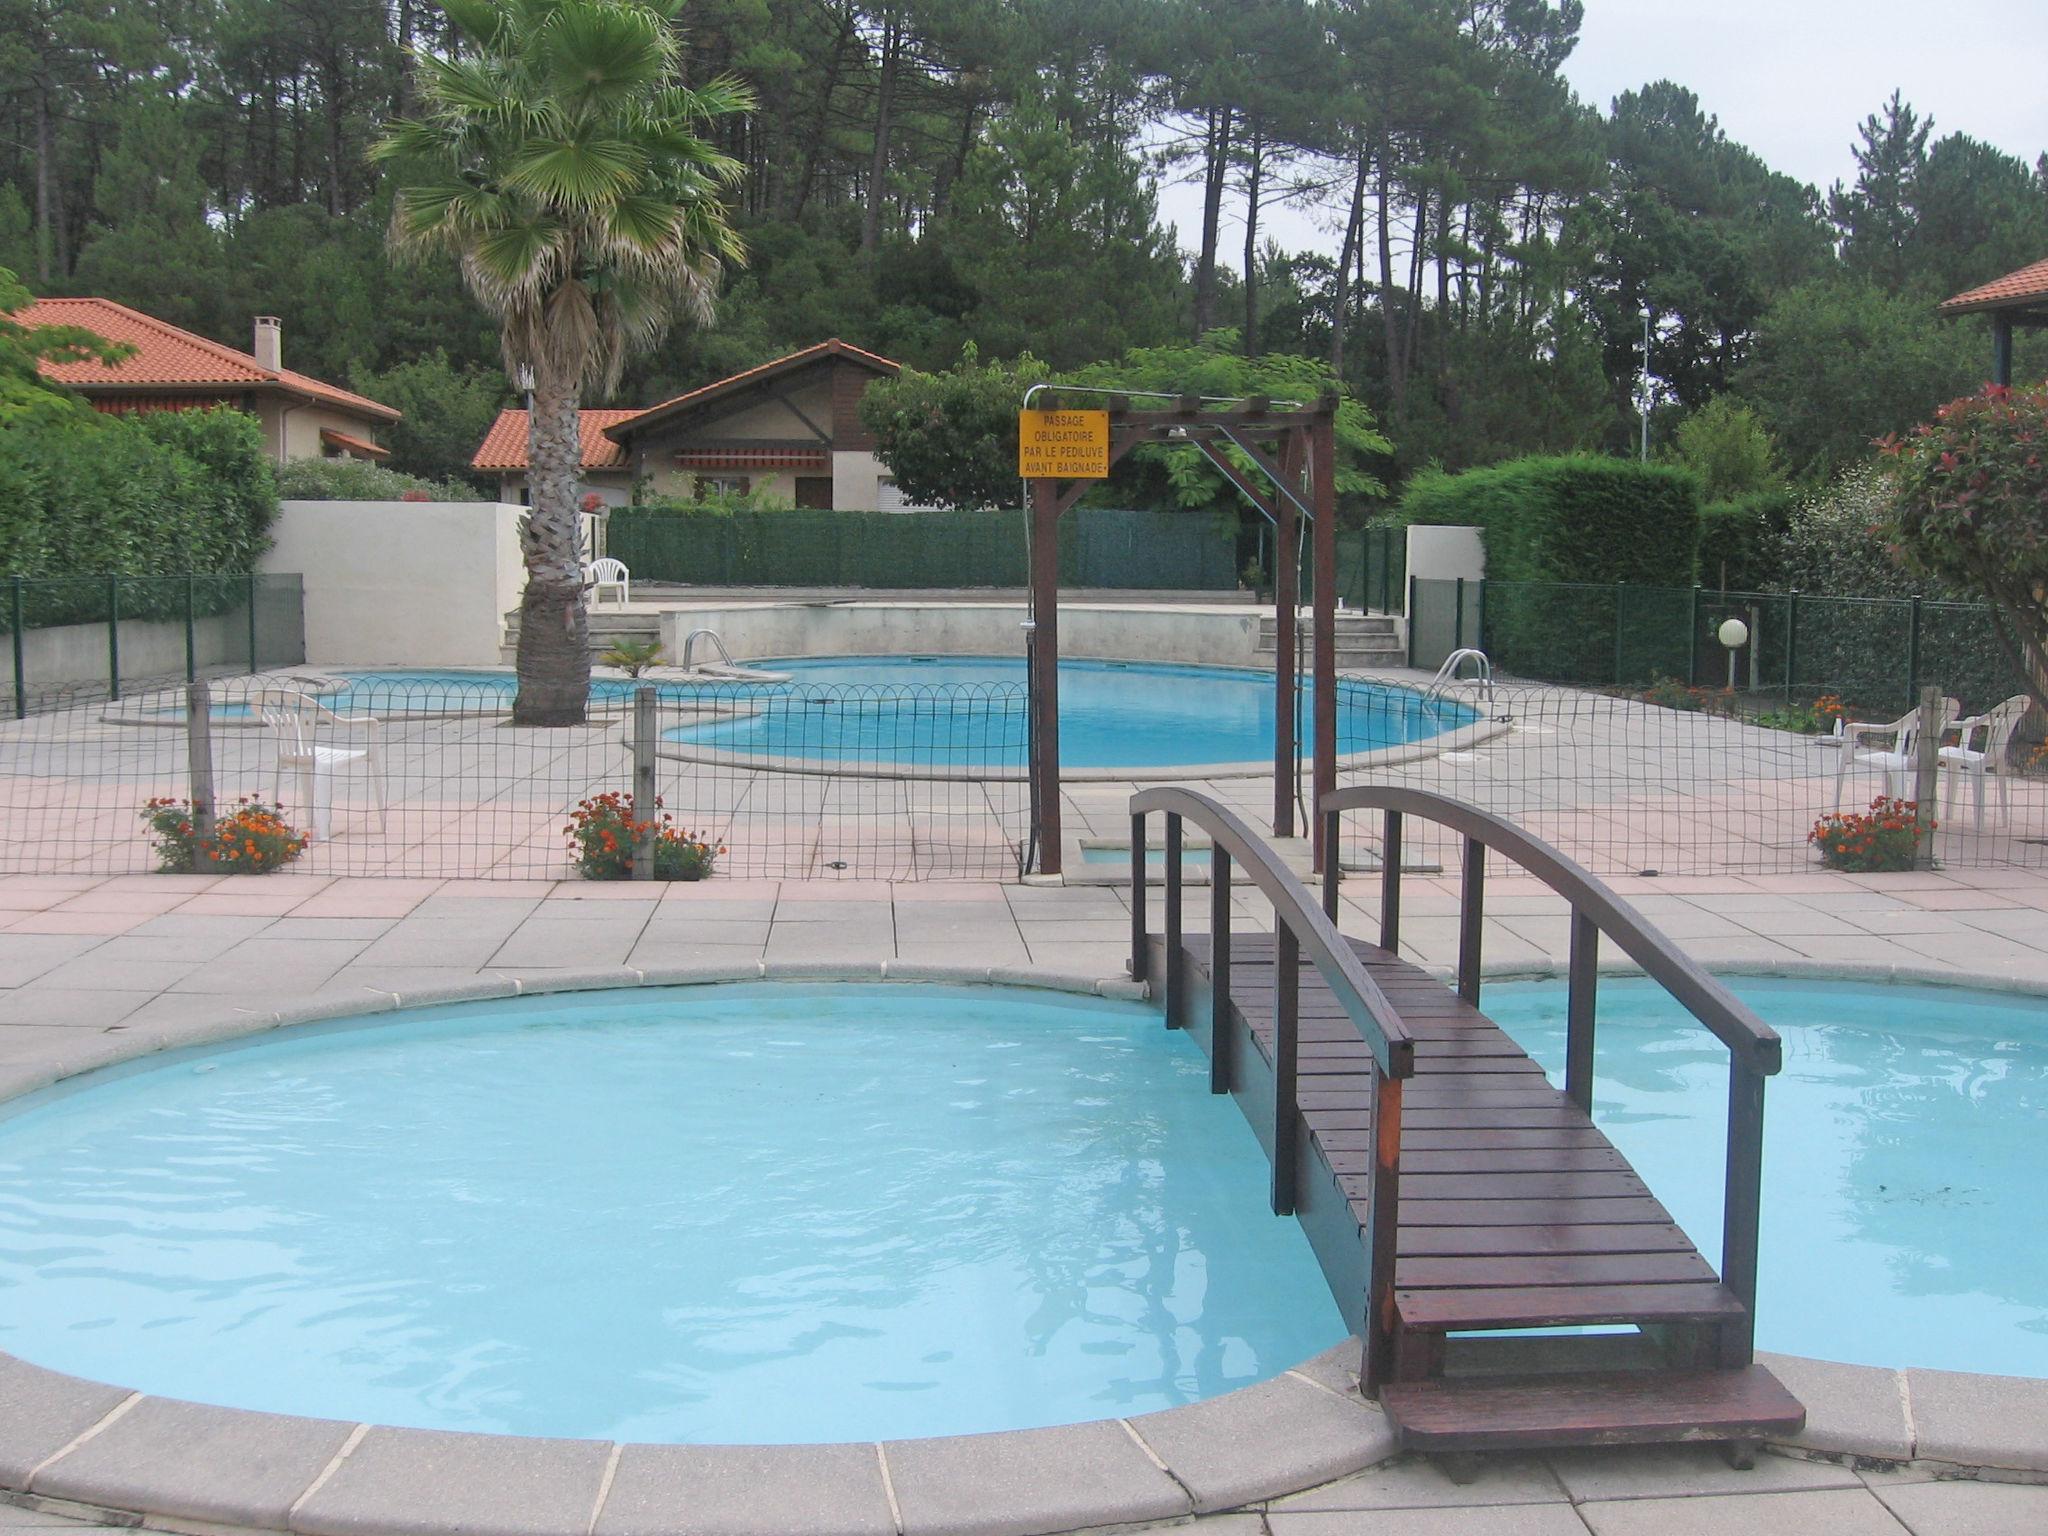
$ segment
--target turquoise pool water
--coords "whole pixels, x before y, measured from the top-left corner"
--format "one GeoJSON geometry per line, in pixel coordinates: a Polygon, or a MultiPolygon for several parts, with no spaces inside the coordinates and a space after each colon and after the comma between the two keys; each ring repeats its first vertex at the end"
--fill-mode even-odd
{"type": "MultiPolygon", "coordinates": [[[[1025,669],[1022,659],[900,656],[809,659],[761,663],[792,675],[793,687],[765,697],[758,713],[734,721],[670,731],[676,741],[730,752],[833,761],[975,763],[1021,767],[1026,762],[1025,669]]],[[[1063,659],[1060,665],[1060,749],[1063,768],[1083,769],[1271,762],[1275,714],[1273,675],[1240,669],[1063,659]]],[[[1421,740],[1475,720],[1469,709],[1441,702],[1426,707],[1418,693],[1368,683],[1339,681],[1339,750],[1348,755],[1421,740]]],[[[1305,692],[1301,712],[1302,751],[1313,743],[1312,693],[1305,692]]]]}
{"type": "MultiPolygon", "coordinates": [[[[2048,1223],[2041,1218],[2041,1191],[2048,1178],[2048,1000],[1962,989],[1735,978],[1729,984],[1785,1036],[1785,1071],[1768,1082],[1758,1342],[1762,1348],[1850,1362],[2048,1376],[2048,1223]]],[[[1719,1256],[1727,1072],[1725,1049],[1651,983],[1616,978],[1601,983],[1595,1117],[1711,1261],[1719,1256]]],[[[1489,984],[1481,1005],[1561,1082],[1565,1033],[1562,983],[1489,984]]]]}
{"type": "Polygon", "coordinates": [[[1268,1377],[1343,1338],[1344,1328],[1300,1228],[1269,1213],[1265,1159],[1236,1108],[1209,1095],[1202,1053],[1145,1006],[1020,989],[760,984],[599,993],[445,1007],[164,1058],[98,1075],[0,1118],[0,1347],[46,1366],[178,1398],[406,1426],[674,1442],[802,1442],[921,1436],[1041,1425],[1169,1408],[1268,1377]]]}
{"type": "MultiPolygon", "coordinates": [[[[669,729],[668,740],[722,752],[841,763],[907,765],[959,769],[1023,767],[1027,759],[1025,669],[1022,659],[903,655],[762,661],[756,665],[792,676],[789,685],[660,683],[664,700],[738,705],[745,711],[739,718],[669,729]]],[[[1275,702],[1272,674],[1229,668],[1072,660],[1060,663],[1062,764],[1077,769],[1265,762],[1271,759],[1275,702]]],[[[323,697],[337,711],[393,716],[509,707],[516,681],[510,671],[386,670],[348,673],[345,687],[323,697]]],[[[1348,680],[1339,684],[1339,751],[1350,754],[1418,741],[1476,720],[1471,710],[1442,700],[1428,706],[1413,691],[1348,680]]],[[[623,706],[635,684],[603,678],[593,683],[592,697],[604,705],[623,706]]],[[[1313,738],[1311,696],[1303,695],[1303,752],[1313,738]]]]}

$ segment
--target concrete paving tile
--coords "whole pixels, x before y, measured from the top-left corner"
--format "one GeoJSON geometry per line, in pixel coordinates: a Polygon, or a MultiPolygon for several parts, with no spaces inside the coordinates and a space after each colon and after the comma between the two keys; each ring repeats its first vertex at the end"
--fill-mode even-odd
{"type": "Polygon", "coordinates": [[[321,1486],[306,1496],[294,1511],[288,1528],[299,1536],[552,1536],[589,1529],[611,1448],[603,1442],[376,1428],[370,1430],[321,1486]]]}
{"type": "Polygon", "coordinates": [[[273,920],[262,930],[261,937],[266,941],[303,940],[355,940],[367,944],[389,931],[399,920],[394,918],[335,918],[287,916],[273,920]]]}
{"type": "Polygon", "coordinates": [[[1860,1487],[1849,1489],[1680,1498],[1646,1498],[1581,1504],[1578,1510],[1594,1536],[1760,1536],[1764,1533],[1796,1533],[1800,1536],[1902,1536],[1899,1524],[1872,1492],[1860,1487]]]}
{"type": "Polygon", "coordinates": [[[19,915],[5,925],[5,932],[12,934],[25,934],[110,936],[129,932],[152,919],[141,913],[119,913],[44,911],[19,915]]]}
{"type": "Polygon", "coordinates": [[[607,900],[551,899],[536,904],[528,916],[529,921],[548,923],[583,921],[614,923],[644,921],[652,916],[659,903],[656,896],[644,894],[607,900]]]}
{"type": "Polygon", "coordinates": [[[924,882],[902,882],[891,886],[891,900],[898,904],[920,904],[925,902],[1000,903],[1005,901],[1006,886],[998,883],[933,880],[924,882]]]}
{"type": "Polygon", "coordinates": [[[623,964],[639,940],[642,925],[636,920],[618,924],[579,921],[545,922],[534,918],[507,938],[490,957],[491,967],[502,969],[623,964]]]}
{"type": "Polygon", "coordinates": [[[249,989],[312,991],[344,966],[356,960],[368,946],[364,940],[255,940],[245,942],[222,956],[199,965],[165,990],[177,992],[234,993],[249,989]]]}
{"type": "Polygon", "coordinates": [[[1027,936],[1026,942],[1033,965],[1055,968],[1062,973],[1100,977],[1120,977],[1126,975],[1130,949],[1128,940],[1118,943],[1034,942],[1027,936]]]}
{"type": "MultiPolygon", "coordinates": [[[[1048,920],[1021,913],[1015,925],[1027,944],[1034,946],[1056,946],[1069,943],[1097,943],[1122,941],[1128,947],[1131,920],[1127,912],[1100,920],[1048,920]]],[[[1163,920],[1162,912],[1150,914],[1152,930],[1156,932],[1163,920]]],[[[1187,931],[1195,931],[1195,923],[1189,922],[1187,931]]],[[[1192,918],[1196,915],[1191,910],[1187,915],[1192,918]]]]}
{"type": "Polygon", "coordinates": [[[52,988],[0,991],[0,1024],[61,1025],[71,1027],[102,1028],[121,1022],[147,1001],[148,994],[132,991],[52,988]]]}
{"type": "Polygon", "coordinates": [[[1917,1434],[1916,1455],[1920,1458],[1961,1464],[2048,1472],[2048,1380],[1914,1369],[1905,1372],[1908,1407],[1917,1434]]]}
{"type": "Polygon", "coordinates": [[[882,1448],[900,1512],[902,1536],[1026,1536],[1087,1526],[1166,1519],[1190,1513],[1189,1496],[1156,1465],[1120,1423],[1099,1421],[1049,1429],[886,1443],[882,1448]]]}
{"type": "Polygon", "coordinates": [[[126,1389],[91,1382],[49,1371],[0,1353],[0,1487],[23,1489],[34,1468],[101,1420],[133,1394],[126,1389]]]}
{"type": "Polygon", "coordinates": [[[787,963],[869,961],[878,963],[897,957],[893,937],[887,934],[843,935],[821,925],[817,932],[806,932],[812,925],[777,925],[762,953],[762,958],[771,964],[787,963]]]}
{"type": "Polygon", "coordinates": [[[284,1530],[289,1509],[340,1450],[353,1429],[348,1423],[274,1415],[146,1397],[99,1433],[41,1470],[31,1486],[37,1494],[119,1509],[268,1530],[284,1530]]]}
{"type": "Polygon", "coordinates": [[[1341,1397],[1305,1379],[1284,1373],[1279,1377],[1178,1409],[1133,1418],[1130,1425],[1194,1498],[1197,1511],[1216,1511],[1325,1482],[1383,1459],[1393,1452],[1393,1434],[1382,1411],[1358,1397],[1341,1397]]]}
{"type": "Polygon", "coordinates": [[[1521,1504],[1472,1507],[1380,1508],[1368,1512],[1350,1511],[1281,1512],[1277,1509],[1268,1512],[1267,1523],[1271,1536],[1586,1536],[1587,1527],[1568,1504],[1521,1504]]]}
{"type": "Polygon", "coordinates": [[[623,1448],[592,1536],[896,1536],[877,1449],[864,1445],[721,1446],[629,1445],[623,1448]]]}
{"type": "Polygon", "coordinates": [[[1476,1479],[1468,1485],[1455,1484],[1437,1463],[1425,1457],[1406,1456],[1390,1460],[1350,1477],[1272,1502],[1269,1507],[1274,1514],[1325,1511],[1356,1511],[1489,1505],[1568,1503],[1566,1490],[1540,1458],[1532,1456],[1489,1455],[1479,1459],[1476,1479]]]}
{"type": "Polygon", "coordinates": [[[897,961],[913,964],[936,965],[953,964],[971,968],[997,966],[1021,967],[1030,964],[1031,955],[1021,939],[1012,936],[1007,939],[994,937],[965,940],[900,938],[895,947],[897,961]]]}
{"type": "Polygon", "coordinates": [[[1949,1480],[1914,1483],[1889,1483],[1875,1488],[1876,1495],[1913,1536],[2037,1536],[2048,1529],[2048,1486],[1949,1480]]]}
{"type": "Polygon", "coordinates": [[[1723,1494],[1751,1494],[1862,1487],[1853,1470],[1838,1464],[1777,1456],[1758,1456],[1753,1470],[1739,1471],[1729,1466],[1717,1446],[1698,1444],[1559,1452],[1547,1456],[1550,1467],[1573,1498],[1578,1501],[1723,1494]]]}
{"type": "MultiPolygon", "coordinates": [[[[65,963],[95,947],[102,940],[95,936],[0,933],[0,988],[19,987],[44,976],[65,963]]],[[[83,981],[77,985],[92,985],[83,981]]]]}
{"type": "Polygon", "coordinates": [[[694,944],[721,945],[748,944],[765,945],[771,925],[768,919],[704,919],[658,915],[641,930],[640,938],[643,943],[660,943],[683,946],[694,944]]]}
{"type": "Polygon", "coordinates": [[[650,924],[681,925],[695,921],[768,922],[774,917],[777,905],[774,898],[671,900],[665,897],[658,905],[650,924]]]}
{"type": "Polygon", "coordinates": [[[642,941],[628,957],[626,965],[649,974],[647,984],[665,984],[663,972],[696,972],[692,980],[710,979],[711,973],[722,973],[729,979],[757,974],[766,945],[701,945],[682,947],[642,941]]]}
{"type": "Polygon", "coordinates": [[[200,961],[111,961],[102,963],[89,953],[46,970],[27,985],[35,987],[91,988],[135,991],[150,995],[167,990],[199,967],[200,961]]]}
{"type": "Polygon", "coordinates": [[[1906,1416],[1903,1382],[1894,1370],[1761,1353],[1757,1362],[1767,1367],[1807,1409],[1807,1425],[1790,1443],[1817,1451],[1874,1455],[1906,1460],[1913,1454],[1913,1433],[1906,1416]]]}
{"type": "Polygon", "coordinates": [[[210,961],[245,942],[246,935],[226,934],[209,936],[143,937],[131,933],[110,937],[92,953],[95,964],[142,962],[210,961]]]}

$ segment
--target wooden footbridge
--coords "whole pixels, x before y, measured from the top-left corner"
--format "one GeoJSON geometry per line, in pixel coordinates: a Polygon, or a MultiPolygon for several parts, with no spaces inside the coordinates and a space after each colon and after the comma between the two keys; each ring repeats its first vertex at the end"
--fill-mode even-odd
{"type": "Polygon", "coordinates": [[[1368,785],[1323,794],[1321,908],[1266,841],[1218,801],[1182,787],[1147,789],[1132,798],[1132,974],[1152,980],[1170,1026],[1187,1030],[1210,1054],[1212,1090],[1235,1096],[1272,1159],[1272,1208],[1301,1220],[1346,1319],[1363,1338],[1362,1389],[1382,1404],[1404,1447],[1435,1452],[1696,1440],[1722,1441],[1744,1466],[1759,1440],[1798,1430],[1805,1410],[1753,1356],[1764,1079],[1780,1069],[1780,1037],[1608,888],[1558,851],[1500,818],[1423,790],[1368,785]],[[1730,1052],[1723,1245],[1718,1271],[1700,1253],[1592,1119],[1598,947],[1604,935],[1668,991],[1730,1052]],[[1562,1089],[1478,1008],[1488,852],[1538,877],[1572,906],[1566,1081],[1562,1089]],[[1409,819],[1437,823],[1464,837],[1459,964],[1455,990],[1398,957],[1403,827],[1409,819]],[[1342,936],[1336,927],[1338,830],[1353,810],[1383,816],[1382,914],[1377,945],[1342,936]],[[1183,933],[1183,823],[1195,823],[1212,841],[1209,934],[1183,933]],[[1148,816],[1165,815],[1164,931],[1147,928],[1148,816]],[[1253,883],[1274,904],[1273,934],[1234,933],[1230,898],[1238,881],[1253,883]]]}

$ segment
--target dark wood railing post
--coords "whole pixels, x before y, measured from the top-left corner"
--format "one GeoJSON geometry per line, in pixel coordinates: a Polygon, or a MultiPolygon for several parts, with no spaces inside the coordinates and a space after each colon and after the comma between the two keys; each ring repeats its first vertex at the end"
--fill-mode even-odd
{"type": "Polygon", "coordinates": [[[1275,1026],[1273,1056],[1274,1098],[1272,1177],[1272,1209],[1276,1215],[1290,1215],[1295,1210],[1295,1181],[1298,1102],[1296,1075],[1299,998],[1299,939],[1284,915],[1275,923],[1275,1026]]]}
{"type": "Polygon", "coordinates": [[[1130,898],[1132,947],[1129,969],[1132,980],[1143,982],[1148,977],[1147,890],[1148,869],[1147,816],[1143,813],[1134,813],[1131,818],[1130,852],[1131,856],[1131,891],[1130,898]]]}
{"type": "Polygon", "coordinates": [[[1380,947],[1391,954],[1398,953],[1400,920],[1403,815],[1400,811],[1387,810],[1383,819],[1380,947]]]}
{"type": "Polygon", "coordinates": [[[1333,810],[1324,814],[1322,847],[1324,851],[1322,874],[1322,904],[1324,913],[1334,925],[1339,921],[1339,897],[1340,873],[1339,838],[1341,813],[1333,810]]]}
{"type": "Polygon", "coordinates": [[[1180,1028],[1182,1005],[1182,977],[1183,819],[1178,813],[1168,812],[1165,818],[1164,871],[1165,879],[1164,927],[1165,974],[1163,978],[1165,1019],[1168,1028],[1180,1028]]]}
{"type": "Polygon", "coordinates": [[[1403,1091],[1402,1082],[1375,1067],[1374,1132],[1374,1171],[1367,1205],[1368,1279],[1366,1339],[1361,1371],[1363,1393],[1377,1398],[1379,1386],[1391,1378],[1394,1364],[1396,1263],[1398,1251],[1399,1172],[1403,1091]]]}
{"type": "Polygon", "coordinates": [[[1721,1365],[1739,1366],[1751,1363],[1754,1347],[1754,1319],[1757,1294],[1765,1077],[1731,1051],[1726,1175],[1721,1280],[1746,1308],[1742,1318],[1721,1327],[1721,1365]]]}
{"type": "Polygon", "coordinates": [[[1486,844],[1469,834],[1465,839],[1462,867],[1458,972],[1458,994],[1467,1002],[1476,1006],[1480,993],[1486,844]]]}
{"type": "Polygon", "coordinates": [[[1565,1093],[1582,1112],[1591,1115],[1593,1094],[1599,930],[1593,919],[1575,908],[1572,912],[1568,978],[1568,1023],[1565,1070],[1565,1093]]]}
{"type": "Polygon", "coordinates": [[[1228,1040],[1230,1001],[1232,923],[1231,900],[1231,856],[1222,845],[1212,841],[1211,899],[1211,996],[1210,1085],[1212,1093],[1222,1094],[1229,1091],[1228,1040]]]}

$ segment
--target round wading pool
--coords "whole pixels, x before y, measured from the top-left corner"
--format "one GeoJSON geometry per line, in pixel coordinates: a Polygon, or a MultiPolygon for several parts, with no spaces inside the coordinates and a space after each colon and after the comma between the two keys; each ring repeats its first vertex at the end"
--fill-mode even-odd
{"type": "MultiPolygon", "coordinates": [[[[1784,1069],[1767,1086],[1758,1344],[1768,1350],[1863,1364],[2048,1376],[2048,1226],[2040,1217],[2041,1186],[2048,1175],[2048,999],[1949,987],[1732,977],[1728,985],[1784,1035],[1784,1069]]],[[[1594,1117],[1706,1256],[1719,1254],[1728,1053],[1654,983],[1616,978],[1600,983],[1594,1117]]],[[[1481,1006],[1561,1083],[1566,1032],[1563,982],[1488,984],[1481,1006]]]]}
{"type": "Polygon", "coordinates": [[[16,1102],[0,1120],[0,1348],[38,1364],[162,1395],[253,1409],[405,1426],[658,1442],[769,1443],[888,1439],[1040,1426],[1171,1408],[1269,1377],[1342,1339],[1346,1331],[1300,1228],[1269,1213],[1265,1159],[1236,1108],[1210,1096],[1202,1053],[1145,1006],[1022,988],[762,983],[564,994],[408,1011],[142,1060],[16,1102]]]}

